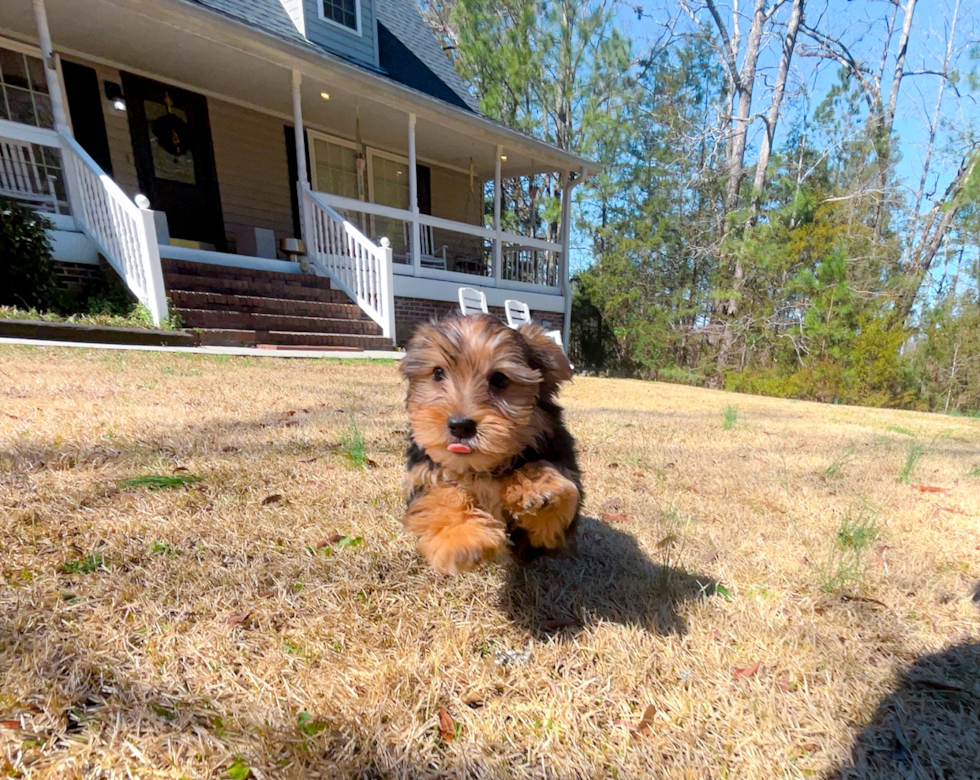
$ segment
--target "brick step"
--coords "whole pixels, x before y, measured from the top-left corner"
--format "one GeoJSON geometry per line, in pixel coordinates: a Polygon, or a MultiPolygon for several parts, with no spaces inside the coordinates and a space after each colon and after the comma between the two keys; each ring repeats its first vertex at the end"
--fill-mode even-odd
{"type": "MultiPolygon", "coordinates": [[[[255,281],[242,279],[211,277],[182,273],[165,274],[164,281],[168,293],[173,291],[206,292],[227,295],[239,295],[298,300],[318,301],[328,303],[351,303],[351,299],[343,292],[325,287],[309,286],[297,281],[255,281]]],[[[296,277],[296,279],[305,279],[309,277],[296,277]]]]}
{"type": "Polygon", "coordinates": [[[371,321],[355,303],[338,303],[257,296],[253,295],[230,295],[218,293],[183,290],[173,290],[170,294],[171,301],[176,308],[191,309],[206,309],[214,311],[231,311],[243,313],[278,314],[371,321]]]}
{"type": "Polygon", "coordinates": [[[177,274],[192,275],[217,279],[235,279],[251,281],[268,282],[286,281],[291,283],[301,279],[304,284],[330,289],[329,279],[311,274],[280,272],[245,268],[163,258],[161,263],[164,274],[177,274]]]}
{"type": "Polygon", "coordinates": [[[360,350],[370,349],[377,350],[391,350],[391,341],[380,336],[363,336],[321,333],[309,333],[286,331],[260,331],[245,329],[226,329],[208,328],[200,331],[201,344],[212,346],[247,346],[267,344],[280,346],[311,347],[330,347],[360,350]]]}
{"type": "Polygon", "coordinates": [[[381,336],[380,328],[376,323],[359,319],[315,317],[260,313],[176,308],[175,312],[179,315],[184,327],[210,329],[251,330],[262,332],[280,331],[312,333],[335,335],[381,336]]]}

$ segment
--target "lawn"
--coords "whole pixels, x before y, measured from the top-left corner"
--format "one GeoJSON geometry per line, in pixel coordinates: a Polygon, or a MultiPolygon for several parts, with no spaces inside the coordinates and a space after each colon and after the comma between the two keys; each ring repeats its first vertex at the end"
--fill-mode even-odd
{"type": "Polygon", "coordinates": [[[562,393],[584,471],[587,513],[575,556],[520,569],[502,562],[458,578],[442,578],[426,567],[400,529],[404,391],[393,364],[0,347],[0,770],[26,778],[603,777],[739,778],[980,777],[980,612],[973,600],[980,574],[980,420],[784,401],[629,380],[579,378],[562,393]]]}

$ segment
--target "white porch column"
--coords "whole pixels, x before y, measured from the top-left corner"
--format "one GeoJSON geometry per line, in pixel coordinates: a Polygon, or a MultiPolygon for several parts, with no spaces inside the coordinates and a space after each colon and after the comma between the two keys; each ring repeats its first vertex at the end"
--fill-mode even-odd
{"type": "Polygon", "coordinates": [[[55,127],[59,131],[71,135],[71,128],[69,123],[63,95],[56,56],[53,50],[44,0],[33,0],[33,5],[36,24],[45,71],[45,75],[51,101],[55,127]]]}
{"type": "Polygon", "coordinates": [[[566,171],[564,175],[565,181],[562,194],[560,233],[560,241],[562,248],[562,255],[559,273],[559,281],[564,299],[562,338],[566,351],[569,349],[570,328],[572,301],[572,292],[570,288],[570,231],[573,188],[584,180],[585,171],[573,180],[571,172],[566,171]]]}
{"type": "Polygon", "coordinates": [[[498,145],[496,149],[494,188],[494,229],[495,233],[493,258],[492,263],[492,275],[495,282],[500,282],[502,271],[502,237],[501,214],[502,186],[502,167],[503,147],[498,145]]]}
{"type": "Polygon", "coordinates": [[[297,175],[296,187],[300,217],[300,238],[306,239],[307,222],[304,203],[303,190],[309,181],[307,168],[305,134],[303,122],[301,94],[302,76],[299,70],[292,69],[292,99],[294,130],[294,139],[297,175]]]}
{"type": "Polygon", "coordinates": [[[419,216],[416,145],[416,125],[417,119],[416,114],[410,112],[408,126],[409,206],[412,216],[410,227],[410,254],[414,276],[421,276],[421,238],[419,216]]]}

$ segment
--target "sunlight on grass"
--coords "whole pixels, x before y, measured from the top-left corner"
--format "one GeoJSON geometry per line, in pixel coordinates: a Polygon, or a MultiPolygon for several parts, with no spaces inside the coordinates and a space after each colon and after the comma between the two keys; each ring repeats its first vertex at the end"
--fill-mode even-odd
{"type": "MultiPolygon", "coordinates": [[[[0,567],[0,718],[15,773],[44,780],[90,771],[183,777],[482,777],[493,780],[599,775],[710,778],[829,777],[914,659],[958,645],[976,633],[977,610],[980,422],[964,418],[782,401],[658,383],[579,377],[560,392],[582,472],[586,496],[574,554],[518,566],[503,558],[457,578],[436,575],[403,530],[406,423],[404,387],[393,365],[184,357],[166,353],[35,350],[0,345],[0,529],[4,566],[0,567]],[[896,478],[913,440],[921,451],[905,485],[896,478]],[[727,404],[733,426],[719,436],[727,404]],[[907,439],[889,424],[917,432],[907,439]]],[[[952,718],[927,724],[936,739],[961,740],[963,757],[941,765],[946,777],[971,777],[977,755],[952,718]]],[[[928,678],[959,685],[947,672],[928,678]]]]}

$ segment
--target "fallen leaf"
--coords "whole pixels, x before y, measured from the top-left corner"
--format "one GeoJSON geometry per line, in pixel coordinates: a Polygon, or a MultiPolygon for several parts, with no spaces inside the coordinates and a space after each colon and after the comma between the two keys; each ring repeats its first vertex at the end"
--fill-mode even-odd
{"type": "Polygon", "coordinates": [[[618,469],[620,465],[616,462],[612,462],[608,464],[608,468],[613,469],[618,469]]]}
{"type": "MultiPolygon", "coordinates": [[[[327,544],[334,544],[338,542],[343,539],[345,535],[339,533],[335,533],[330,535],[327,539],[327,544]]],[[[319,546],[324,546],[323,544],[319,546]]]]}
{"type": "Polygon", "coordinates": [[[244,613],[242,614],[233,615],[227,618],[225,622],[229,625],[239,625],[245,622],[249,617],[251,613],[244,613]]]}
{"type": "Polygon", "coordinates": [[[238,451],[239,448],[231,445],[227,445],[223,447],[222,448],[222,452],[234,452],[238,451]]]}
{"type": "Polygon", "coordinates": [[[809,753],[813,753],[818,751],[821,749],[821,745],[819,743],[812,742],[808,743],[801,744],[801,749],[809,753]]]}
{"type": "Polygon", "coordinates": [[[644,475],[643,472],[637,471],[633,471],[633,476],[637,478],[641,478],[645,476],[644,475]]]}
{"type": "Polygon", "coordinates": [[[723,635],[721,633],[717,628],[712,631],[712,636],[714,640],[719,642],[724,641],[723,635]]]}
{"type": "Polygon", "coordinates": [[[173,469],[173,473],[185,472],[189,471],[187,467],[181,467],[176,467],[173,469]]]}
{"type": "Polygon", "coordinates": [[[18,730],[22,727],[20,721],[16,720],[4,720],[0,722],[0,724],[5,728],[14,730],[18,730]]]}
{"type": "Polygon", "coordinates": [[[759,670],[761,665],[761,661],[757,661],[749,667],[735,667],[733,674],[733,679],[747,678],[755,675],[759,670]]]}
{"type": "Polygon", "coordinates": [[[627,517],[621,513],[611,512],[603,512],[600,516],[603,521],[612,523],[625,522],[627,521],[627,517]]]}
{"type": "Polygon", "coordinates": [[[451,742],[455,740],[455,724],[453,719],[444,708],[440,708],[438,715],[439,717],[439,735],[441,740],[445,742],[451,742]]]}
{"type": "Polygon", "coordinates": [[[264,506],[272,504],[277,503],[283,499],[282,494],[272,494],[263,499],[261,503],[264,506]]]}
{"type": "Polygon", "coordinates": [[[370,468],[379,468],[379,464],[375,461],[369,458],[366,458],[366,465],[370,468]]]}
{"type": "Polygon", "coordinates": [[[643,714],[639,722],[635,724],[628,724],[622,721],[616,721],[616,725],[625,725],[629,728],[632,737],[643,736],[649,735],[651,727],[653,724],[656,713],[656,707],[653,705],[648,705],[643,714]]]}
{"type": "Polygon", "coordinates": [[[936,486],[922,485],[914,485],[914,487],[921,492],[926,493],[947,493],[951,489],[936,486]]]}
{"type": "Polygon", "coordinates": [[[784,674],[776,681],[776,685],[779,690],[783,692],[794,692],[797,688],[796,684],[790,681],[788,675],[784,674]]]}
{"type": "Polygon", "coordinates": [[[271,590],[258,591],[257,595],[261,598],[270,598],[275,595],[275,592],[271,590]]]}
{"type": "Polygon", "coordinates": [[[285,427],[295,427],[299,425],[299,421],[295,420],[290,420],[285,422],[285,427]]]}
{"type": "Polygon", "coordinates": [[[316,462],[317,458],[317,457],[310,457],[312,458],[300,459],[299,462],[305,464],[316,462]]]}
{"type": "Polygon", "coordinates": [[[602,503],[601,509],[609,511],[613,511],[621,509],[623,504],[623,499],[619,496],[613,496],[602,503]]]}
{"type": "Polygon", "coordinates": [[[720,556],[719,552],[717,550],[713,550],[703,554],[701,557],[702,562],[708,564],[712,563],[718,560],[720,556]]]}

